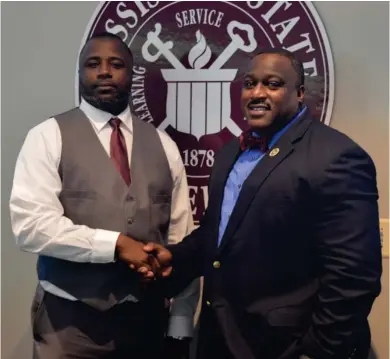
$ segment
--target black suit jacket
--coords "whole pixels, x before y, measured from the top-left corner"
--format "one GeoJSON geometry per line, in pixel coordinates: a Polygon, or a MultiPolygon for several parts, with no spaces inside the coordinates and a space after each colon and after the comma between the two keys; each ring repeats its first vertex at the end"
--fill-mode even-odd
{"type": "Polygon", "coordinates": [[[298,358],[301,353],[316,359],[366,357],[370,343],[370,338],[367,318],[374,300],[380,291],[381,255],[375,166],[368,154],[348,137],[316,120],[307,112],[289,128],[273,147],[279,149],[279,154],[271,156],[271,148],[246,180],[231,216],[220,246],[217,246],[218,229],[225,184],[230,171],[240,153],[238,138],[228,144],[217,154],[209,185],[209,204],[199,227],[181,243],[170,248],[173,254],[174,274],[170,280],[179,289],[193,277],[204,276],[203,304],[200,325],[200,358],[205,359],[227,358],[254,359],[298,358]]]}

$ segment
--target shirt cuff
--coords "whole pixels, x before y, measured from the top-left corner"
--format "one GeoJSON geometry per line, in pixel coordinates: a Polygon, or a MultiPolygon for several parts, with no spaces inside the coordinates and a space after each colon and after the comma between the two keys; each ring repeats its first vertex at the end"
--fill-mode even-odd
{"type": "Polygon", "coordinates": [[[116,243],[120,233],[112,231],[97,229],[93,238],[91,262],[94,263],[106,263],[113,262],[115,253],[116,243]]]}
{"type": "Polygon", "coordinates": [[[193,319],[183,316],[171,316],[170,319],[167,334],[168,337],[193,337],[194,327],[193,319]]]}

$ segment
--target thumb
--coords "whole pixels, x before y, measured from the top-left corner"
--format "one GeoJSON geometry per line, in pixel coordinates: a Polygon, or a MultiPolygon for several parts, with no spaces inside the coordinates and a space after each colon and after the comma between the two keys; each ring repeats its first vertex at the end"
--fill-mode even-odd
{"type": "Polygon", "coordinates": [[[156,244],[154,243],[149,243],[147,244],[143,247],[143,250],[148,253],[154,252],[157,248],[156,244]]]}

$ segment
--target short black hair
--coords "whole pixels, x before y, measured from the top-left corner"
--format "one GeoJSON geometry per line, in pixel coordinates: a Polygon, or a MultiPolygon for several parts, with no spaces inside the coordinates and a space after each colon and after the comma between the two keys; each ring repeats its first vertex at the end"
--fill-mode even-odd
{"type": "Polygon", "coordinates": [[[288,50],[281,48],[266,48],[262,49],[252,57],[252,60],[256,57],[260,55],[267,54],[277,54],[281,56],[283,56],[287,58],[291,61],[292,66],[296,72],[298,77],[297,87],[304,86],[305,78],[303,64],[295,54],[288,50]]]}
{"type": "Polygon", "coordinates": [[[112,39],[118,41],[123,47],[129,55],[132,62],[133,62],[133,55],[130,49],[125,43],[119,36],[109,32],[102,32],[95,34],[88,38],[86,42],[84,43],[83,47],[80,52],[80,57],[83,52],[87,44],[91,41],[95,39],[104,39],[104,38],[108,39],[112,39]]]}

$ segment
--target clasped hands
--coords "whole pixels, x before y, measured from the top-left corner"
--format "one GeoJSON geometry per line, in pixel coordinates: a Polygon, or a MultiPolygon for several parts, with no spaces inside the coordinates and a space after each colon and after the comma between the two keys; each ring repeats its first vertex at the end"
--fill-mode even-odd
{"type": "Polygon", "coordinates": [[[172,272],[172,268],[171,264],[172,258],[171,252],[161,245],[153,243],[144,244],[130,237],[120,234],[116,244],[116,248],[118,259],[124,262],[132,269],[137,271],[141,276],[143,281],[149,281],[157,278],[158,277],[168,277],[172,272]]]}

